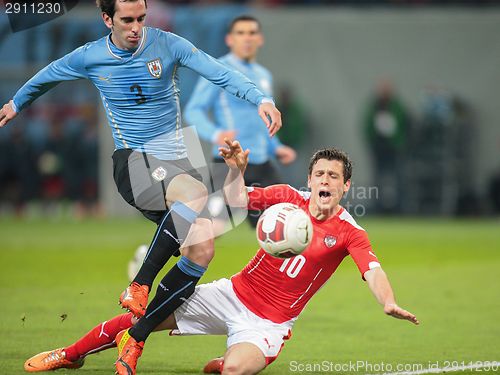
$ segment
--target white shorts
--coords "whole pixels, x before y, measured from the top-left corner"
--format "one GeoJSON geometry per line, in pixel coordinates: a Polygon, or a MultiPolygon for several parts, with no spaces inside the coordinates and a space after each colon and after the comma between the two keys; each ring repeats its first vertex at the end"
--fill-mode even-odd
{"type": "Polygon", "coordinates": [[[234,291],[231,281],[227,279],[221,279],[211,283],[199,285],[191,297],[174,312],[178,329],[172,331],[171,335],[228,335],[227,347],[240,343],[251,343],[257,346],[264,354],[267,364],[271,363],[278,355],[284,345],[284,341],[290,337],[293,320],[279,324],[259,317],[252,312],[239,300],[234,291]]]}

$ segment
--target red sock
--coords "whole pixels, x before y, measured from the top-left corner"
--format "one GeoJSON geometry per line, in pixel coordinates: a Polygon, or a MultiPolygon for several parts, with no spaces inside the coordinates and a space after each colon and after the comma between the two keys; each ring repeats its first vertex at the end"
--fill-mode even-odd
{"type": "Polygon", "coordinates": [[[132,326],[133,313],[126,313],[117,316],[108,321],[101,323],[95,327],[85,335],[73,344],[65,348],[66,358],[71,361],[75,361],[84,356],[94,353],[116,346],[114,339],[119,332],[132,326]]]}

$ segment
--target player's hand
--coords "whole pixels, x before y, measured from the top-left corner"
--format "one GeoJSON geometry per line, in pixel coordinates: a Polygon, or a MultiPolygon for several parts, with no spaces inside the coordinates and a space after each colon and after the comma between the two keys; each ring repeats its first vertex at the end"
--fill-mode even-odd
{"type": "Polygon", "coordinates": [[[386,304],[384,307],[384,313],[398,319],[407,320],[415,324],[415,325],[419,325],[420,323],[416,316],[409,312],[399,307],[398,305],[394,304],[386,304]]]}
{"type": "Polygon", "coordinates": [[[17,112],[14,111],[13,106],[13,101],[11,100],[0,109],[0,127],[1,127],[5,126],[8,122],[17,116],[17,112]]]}
{"type": "Polygon", "coordinates": [[[216,141],[217,145],[221,146],[225,146],[226,144],[225,139],[234,139],[236,135],[236,131],[234,130],[228,130],[226,131],[221,131],[218,133],[216,141]]]}
{"type": "Polygon", "coordinates": [[[276,156],[281,163],[285,165],[292,163],[296,158],[296,153],[294,149],[288,146],[282,146],[276,148],[276,153],[275,151],[276,156]]]}
{"type": "Polygon", "coordinates": [[[261,117],[269,131],[270,136],[274,136],[281,127],[282,125],[281,113],[275,106],[273,103],[266,102],[259,104],[258,111],[260,117],[261,117]]]}
{"type": "Polygon", "coordinates": [[[223,141],[225,141],[226,147],[219,147],[219,153],[224,159],[229,168],[234,170],[239,169],[243,174],[245,170],[248,163],[248,156],[250,152],[248,149],[244,151],[238,141],[232,141],[227,138],[223,141]]]}

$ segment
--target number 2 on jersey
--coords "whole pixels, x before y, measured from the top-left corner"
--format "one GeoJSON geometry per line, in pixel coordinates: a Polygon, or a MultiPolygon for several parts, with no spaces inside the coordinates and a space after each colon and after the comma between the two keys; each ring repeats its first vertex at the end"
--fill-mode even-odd
{"type": "Polygon", "coordinates": [[[279,270],[280,272],[284,272],[286,269],[286,274],[291,278],[295,278],[299,273],[303,267],[306,261],[305,257],[301,255],[298,255],[292,258],[285,259],[282,265],[279,270]]]}

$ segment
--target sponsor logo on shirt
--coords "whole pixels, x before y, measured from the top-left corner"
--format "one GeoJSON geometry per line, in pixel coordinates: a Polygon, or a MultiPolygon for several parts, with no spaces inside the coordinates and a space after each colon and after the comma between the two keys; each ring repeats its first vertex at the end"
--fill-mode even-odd
{"type": "Polygon", "coordinates": [[[107,83],[110,83],[112,74],[110,74],[106,77],[102,76],[97,77],[100,78],[98,79],[107,83]]]}

